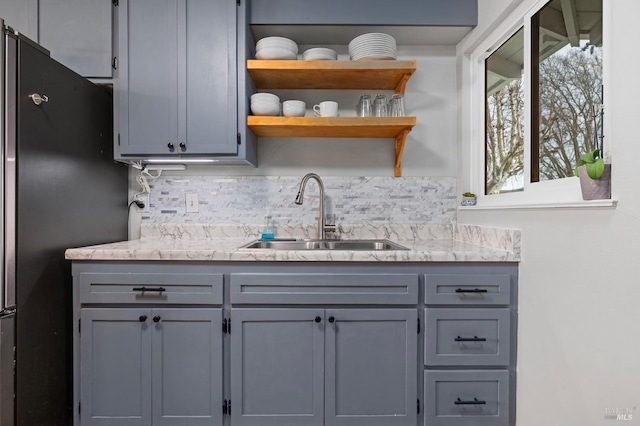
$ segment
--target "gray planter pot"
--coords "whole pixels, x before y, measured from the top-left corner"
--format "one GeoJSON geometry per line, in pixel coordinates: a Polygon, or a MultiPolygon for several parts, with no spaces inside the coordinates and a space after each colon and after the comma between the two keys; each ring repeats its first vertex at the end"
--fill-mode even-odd
{"type": "Polygon", "coordinates": [[[583,201],[584,200],[609,199],[611,198],[611,164],[605,164],[605,169],[601,178],[597,180],[594,180],[589,177],[586,171],[586,166],[582,166],[578,169],[583,201]]]}

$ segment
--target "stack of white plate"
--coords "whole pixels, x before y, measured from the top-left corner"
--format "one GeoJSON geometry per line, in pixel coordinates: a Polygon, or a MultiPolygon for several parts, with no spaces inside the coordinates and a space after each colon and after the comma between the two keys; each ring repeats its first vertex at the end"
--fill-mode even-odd
{"type": "Polygon", "coordinates": [[[294,41],[287,38],[274,36],[264,38],[258,41],[256,45],[256,59],[275,60],[283,59],[292,60],[297,59],[298,47],[294,41]]]}
{"type": "Polygon", "coordinates": [[[311,48],[304,51],[302,57],[303,60],[337,60],[337,53],[335,50],[327,48],[311,48]]]}
{"type": "Polygon", "coordinates": [[[390,35],[382,33],[366,33],[355,38],[350,42],[348,47],[351,60],[389,60],[396,59],[397,55],[397,49],[396,40],[390,35]]]}

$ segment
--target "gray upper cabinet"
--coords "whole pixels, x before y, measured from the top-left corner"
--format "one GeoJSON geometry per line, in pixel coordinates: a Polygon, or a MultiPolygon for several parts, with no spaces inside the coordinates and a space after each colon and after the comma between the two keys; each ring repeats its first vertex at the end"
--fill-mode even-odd
{"type": "Polygon", "coordinates": [[[3,0],[0,15],[10,26],[48,49],[52,57],[84,77],[93,78],[112,78],[113,42],[113,4],[111,0],[3,0]]]}
{"type": "Polygon", "coordinates": [[[25,35],[33,40],[36,29],[36,24],[30,14],[30,1],[20,0],[2,0],[0,7],[0,16],[5,22],[5,24],[25,35]]]}
{"type": "Polygon", "coordinates": [[[253,1],[251,5],[251,24],[295,24],[318,25],[400,25],[423,26],[477,26],[478,12],[477,0],[404,0],[400,2],[391,2],[387,0],[352,0],[348,1],[338,0],[311,1],[291,0],[279,0],[275,1],[253,1]]]}
{"type": "Polygon", "coordinates": [[[116,91],[119,126],[115,149],[117,159],[125,160],[146,159],[151,157],[168,159],[198,157],[213,155],[238,157],[236,31],[238,7],[235,2],[223,0],[121,0],[118,10],[119,30],[119,75],[116,82],[116,91]]]}
{"type": "Polygon", "coordinates": [[[37,41],[50,51],[52,57],[75,71],[82,76],[90,78],[112,78],[113,43],[112,30],[113,1],[104,0],[31,0],[33,7],[37,12],[37,41]]]}

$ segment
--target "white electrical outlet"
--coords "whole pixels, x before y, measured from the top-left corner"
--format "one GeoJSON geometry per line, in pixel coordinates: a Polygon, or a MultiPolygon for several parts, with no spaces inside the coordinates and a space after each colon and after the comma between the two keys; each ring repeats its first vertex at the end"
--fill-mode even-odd
{"type": "Polygon", "coordinates": [[[186,212],[191,213],[196,213],[199,211],[198,208],[198,194],[190,193],[186,194],[185,193],[186,211],[186,212]]]}
{"type": "Polygon", "coordinates": [[[148,193],[143,193],[138,196],[138,200],[143,202],[144,203],[144,207],[139,211],[142,213],[149,213],[150,211],[150,194],[148,193]]]}

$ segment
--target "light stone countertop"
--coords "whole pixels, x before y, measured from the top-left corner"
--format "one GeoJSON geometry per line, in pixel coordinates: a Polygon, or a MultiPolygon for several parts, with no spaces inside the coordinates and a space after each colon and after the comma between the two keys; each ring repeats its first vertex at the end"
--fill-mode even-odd
{"type": "MultiPolygon", "coordinates": [[[[410,262],[516,262],[520,260],[520,232],[515,230],[456,224],[446,225],[341,225],[337,236],[342,239],[387,239],[411,249],[394,251],[302,250],[289,251],[285,250],[243,249],[238,248],[260,237],[258,228],[232,225],[183,224],[143,224],[141,239],[86,247],[68,249],[65,254],[67,260],[108,261],[286,261],[410,262]]],[[[316,229],[312,226],[286,226],[277,229],[277,238],[313,238],[316,229]]]]}

